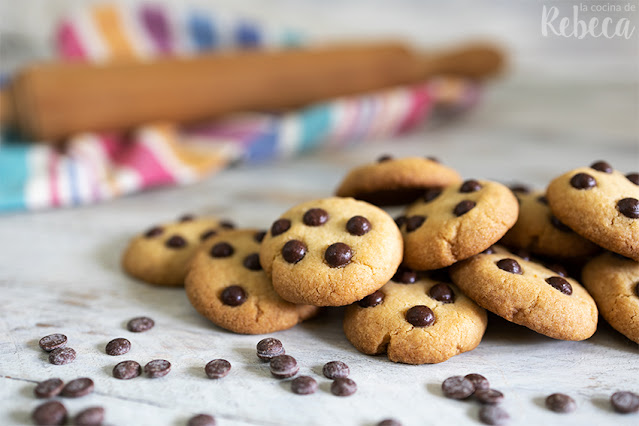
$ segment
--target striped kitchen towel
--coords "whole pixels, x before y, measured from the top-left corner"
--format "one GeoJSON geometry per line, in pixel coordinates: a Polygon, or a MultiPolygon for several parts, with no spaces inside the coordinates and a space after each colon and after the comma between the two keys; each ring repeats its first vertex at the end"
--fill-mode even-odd
{"type": "MultiPolygon", "coordinates": [[[[245,113],[195,126],[186,127],[168,123],[152,123],[123,134],[102,132],[77,134],[68,140],[64,152],[43,144],[30,144],[5,135],[0,146],[0,211],[33,210],[94,203],[162,185],[186,184],[200,180],[214,172],[239,161],[257,162],[315,149],[337,149],[344,145],[392,136],[412,129],[440,111],[456,114],[475,104],[478,92],[477,85],[463,79],[439,78],[410,87],[400,87],[365,95],[340,98],[283,114],[245,113]]],[[[152,58],[163,55],[189,55],[205,50],[231,48],[258,48],[270,46],[295,46],[302,42],[300,35],[292,31],[269,27],[246,18],[194,9],[183,5],[152,4],[136,5],[99,5],[77,11],[61,23],[56,36],[58,52],[63,59],[99,62],[122,58],[152,58]]]]}

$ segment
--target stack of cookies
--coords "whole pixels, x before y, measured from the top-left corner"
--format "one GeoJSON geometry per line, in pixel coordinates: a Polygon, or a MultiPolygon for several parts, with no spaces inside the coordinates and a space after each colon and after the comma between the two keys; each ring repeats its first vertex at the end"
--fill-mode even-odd
{"type": "Polygon", "coordinates": [[[196,310],[219,326],[238,333],[261,334],[286,329],[316,314],[321,307],[346,306],[343,329],[349,341],[364,354],[386,354],[391,361],[413,364],[437,363],[478,346],[487,327],[486,310],[552,338],[566,340],[585,340],[596,332],[599,311],[614,328],[639,344],[639,174],[623,175],[602,160],[555,178],[544,193],[485,180],[463,179],[456,171],[431,158],[384,158],[350,171],[332,197],[297,204],[274,221],[268,231],[234,229],[230,223],[212,218],[183,217],[179,222],[153,228],[132,241],[123,258],[124,269],[133,276],[156,285],[182,285],[196,310]],[[381,207],[406,206],[403,214],[394,219],[381,207]],[[569,265],[573,276],[581,275],[585,288],[567,272],[563,264],[569,265]]]}

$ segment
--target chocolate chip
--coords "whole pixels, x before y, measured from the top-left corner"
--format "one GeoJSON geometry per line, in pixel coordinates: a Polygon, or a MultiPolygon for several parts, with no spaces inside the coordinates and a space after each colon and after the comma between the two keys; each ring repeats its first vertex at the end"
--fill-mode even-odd
{"type": "Polygon", "coordinates": [[[507,272],[515,274],[523,274],[522,268],[516,260],[508,258],[500,260],[496,262],[498,268],[507,272]]]}
{"type": "Polygon", "coordinates": [[[531,260],[531,256],[530,252],[524,249],[520,248],[516,248],[511,250],[512,253],[524,260],[531,260]]]}
{"type": "Polygon", "coordinates": [[[282,251],[282,256],[288,263],[295,264],[302,260],[305,256],[307,252],[307,248],[305,244],[298,240],[290,240],[283,246],[282,251]]]}
{"type": "Polygon", "coordinates": [[[291,221],[288,219],[278,219],[272,224],[271,229],[271,235],[274,237],[281,234],[285,232],[289,229],[291,225],[291,221]]]}
{"type": "Polygon", "coordinates": [[[597,185],[595,178],[585,173],[578,173],[571,178],[570,181],[571,186],[578,190],[591,189],[597,185]]]}
{"type": "Polygon", "coordinates": [[[424,157],[428,160],[429,160],[436,163],[441,163],[441,162],[437,157],[431,156],[428,156],[424,157]]]}
{"type": "Polygon", "coordinates": [[[64,385],[63,381],[58,378],[52,378],[39,383],[37,385],[34,389],[34,393],[37,398],[51,398],[57,396],[61,391],[64,385]]]}
{"type": "Polygon", "coordinates": [[[322,371],[325,377],[329,379],[344,378],[348,377],[350,373],[350,369],[349,369],[348,365],[340,361],[332,361],[325,364],[322,371]]]}
{"type": "Polygon", "coordinates": [[[402,426],[401,422],[398,421],[394,419],[385,419],[381,421],[375,426],[402,426]]]}
{"type": "Polygon", "coordinates": [[[260,340],[257,345],[257,355],[260,359],[265,361],[269,361],[276,356],[285,354],[285,350],[283,346],[281,341],[275,338],[269,338],[271,337],[260,340]]]}
{"type": "Polygon", "coordinates": [[[230,372],[231,368],[231,364],[227,360],[221,359],[215,359],[206,364],[205,368],[205,372],[209,379],[219,379],[225,377],[230,372]]]}
{"type": "Polygon", "coordinates": [[[157,359],[151,361],[145,365],[144,369],[144,373],[150,378],[159,378],[165,376],[169,373],[171,368],[171,364],[169,361],[161,359],[157,359]]]}
{"type": "Polygon", "coordinates": [[[354,394],[357,390],[357,386],[355,382],[351,379],[347,378],[336,378],[331,385],[331,394],[338,396],[349,396],[354,394]]]}
{"type": "Polygon", "coordinates": [[[217,231],[212,229],[204,232],[200,235],[200,240],[203,241],[213,236],[217,235],[217,231]]]}
{"type": "Polygon", "coordinates": [[[442,391],[445,397],[455,399],[465,399],[471,396],[475,391],[475,387],[471,381],[462,376],[453,376],[446,379],[442,384],[442,391]]]}
{"type": "Polygon", "coordinates": [[[257,253],[252,253],[245,257],[243,261],[243,266],[250,270],[257,271],[258,271],[262,269],[259,258],[259,254],[257,253]]]}
{"type": "Polygon", "coordinates": [[[402,215],[399,216],[394,219],[394,220],[397,226],[400,228],[406,223],[406,216],[402,215]]]}
{"type": "Polygon", "coordinates": [[[377,306],[383,302],[385,296],[382,291],[377,291],[360,300],[358,303],[360,307],[365,308],[373,307],[377,306]]]}
{"type": "Polygon", "coordinates": [[[548,204],[548,200],[547,200],[546,196],[542,195],[538,197],[537,200],[539,202],[546,205],[548,204]]]}
{"type": "Polygon", "coordinates": [[[61,365],[68,364],[72,362],[76,359],[76,353],[74,349],[64,347],[66,348],[57,348],[50,352],[49,357],[49,363],[56,365],[61,365]]]}
{"type": "Polygon", "coordinates": [[[165,242],[165,246],[169,248],[177,249],[185,247],[187,245],[187,241],[182,237],[178,235],[173,235],[165,242]]]}
{"type": "Polygon", "coordinates": [[[164,230],[162,227],[155,226],[146,231],[144,235],[145,235],[146,238],[152,238],[163,234],[164,230]]]}
{"type": "Polygon", "coordinates": [[[94,383],[92,379],[84,377],[72,380],[65,385],[61,392],[61,396],[72,398],[76,398],[85,396],[93,392],[94,388],[94,383]]]}
{"type": "Polygon", "coordinates": [[[566,268],[559,264],[555,263],[553,264],[547,266],[547,267],[561,277],[566,277],[568,276],[568,272],[566,268]]]}
{"type": "Polygon", "coordinates": [[[198,414],[189,419],[187,426],[214,426],[216,425],[216,421],[214,417],[210,415],[204,414],[198,414]]]}
{"type": "Polygon", "coordinates": [[[266,234],[266,232],[264,231],[257,231],[254,236],[254,240],[259,243],[261,243],[263,240],[266,234]]]}
{"type": "Polygon", "coordinates": [[[436,198],[442,193],[442,189],[440,188],[429,188],[425,190],[423,197],[424,202],[428,202],[427,203],[432,201],[436,198]]]}
{"type": "Polygon", "coordinates": [[[129,360],[118,363],[113,369],[112,375],[117,379],[128,380],[137,377],[142,374],[142,367],[138,362],[129,360]]]}
{"type": "Polygon", "coordinates": [[[639,185],[639,173],[630,173],[626,175],[626,177],[627,179],[636,185],[639,185]]]}
{"type": "Polygon", "coordinates": [[[329,217],[328,213],[324,209],[318,208],[315,208],[307,210],[303,216],[303,223],[308,226],[311,226],[315,227],[324,225],[328,221],[329,217]]]}
{"type": "Polygon", "coordinates": [[[391,280],[398,283],[407,284],[412,284],[416,282],[417,278],[417,273],[409,268],[404,266],[400,266],[391,280]]]}
{"type": "Polygon", "coordinates": [[[479,414],[479,420],[483,423],[489,425],[505,425],[510,419],[509,414],[503,409],[498,406],[492,405],[485,405],[480,409],[479,414]]]}
{"type": "Polygon", "coordinates": [[[495,254],[496,252],[493,246],[491,246],[482,252],[482,254],[495,254]]]}
{"type": "Polygon", "coordinates": [[[556,216],[552,215],[550,217],[550,221],[553,226],[560,231],[565,232],[572,232],[572,229],[567,226],[559,220],[556,216]]]}
{"type": "Polygon", "coordinates": [[[520,184],[516,184],[510,186],[511,191],[515,193],[526,194],[530,193],[530,188],[527,187],[527,186],[520,184]]]}
{"type": "Polygon", "coordinates": [[[481,389],[479,390],[475,390],[474,395],[478,402],[489,405],[494,405],[500,403],[504,398],[503,393],[495,389],[481,389]]]}
{"type": "Polygon", "coordinates": [[[390,155],[386,154],[381,156],[377,159],[377,162],[380,163],[392,160],[393,157],[390,155]]]}
{"type": "Polygon", "coordinates": [[[232,245],[227,242],[219,242],[212,246],[210,250],[210,255],[214,258],[224,258],[232,256],[234,253],[234,249],[232,245]]]}
{"type": "Polygon", "coordinates": [[[406,231],[408,232],[412,232],[419,228],[425,222],[426,218],[425,216],[420,215],[417,215],[413,216],[407,217],[405,222],[406,224],[406,231]]]}
{"type": "Polygon", "coordinates": [[[222,291],[221,296],[221,301],[226,305],[234,307],[243,304],[247,299],[247,294],[241,286],[236,285],[232,285],[227,287],[222,291]]]}
{"type": "Polygon", "coordinates": [[[605,173],[610,174],[613,172],[613,168],[610,165],[610,164],[604,161],[598,161],[593,163],[590,167],[595,170],[605,173]]]}
{"type": "Polygon", "coordinates": [[[482,375],[476,373],[472,373],[465,376],[463,377],[468,380],[473,384],[475,391],[482,390],[486,390],[490,388],[490,385],[488,380],[482,375]]]}
{"type": "Polygon", "coordinates": [[[137,317],[130,320],[127,324],[127,329],[132,332],[144,332],[149,330],[154,327],[155,323],[151,318],[147,317],[137,317]]]}
{"type": "Polygon", "coordinates": [[[482,185],[477,180],[471,179],[462,183],[459,190],[460,193],[469,193],[476,192],[482,189],[482,185]]]}
{"type": "Polygon", "coordinates": [[[576,403],[573,398],[568,395],[560,393],[555,393],[548,396],[545,400],[545,404],[548,409],[555,412],[560,413],[568,413],[573,412],[577,409],[576,403]]]}
{"type": "Polygon", "coordinates": [[[288,355],[279,355],[272,358],[270,362],[270,370],[273,376],[279,379],[287,378],[292,377],[299,371],[299,367],[296,361],[292,356],[288,355]]]}
{"type": "Polygon", "coordinates": [[[55,349],[65,347],[67,343],[67,337],[62,334],[57,333],[55,334],[48,335],[40,339],[39,344],[40,348],[45,351],[50,352],[55,349]]]}
{"type": "Polygon", "coordinates": [[[77,414],[74,419],[74,425],[81,426],[99,426],[103,424],[105,415],[105,408],[98,406],[94,406],[86,409],[77,414]]]}
{"type": "Polygon", "coordinates": [[[309,376],[300,376],[291,381],[291,389],[293,393],[300,395],[305,395],[312,394],[316,392],[318,388],[318,384],[316,380],[309,376]]]}
{"type": "Polygon", "coordinates": [[[346,229],[351,235],[358,236],[362,236],[369,232],[373,228],[369,220],[362,216],[354,216],[348,220],[346,225],[346,229]]]}
{"type": "Polygon", "coordinates": [[[455,295],[452,289],[448,284],[444,283],[439,283],[430,288],[429,293],[430,297],[440,302],[445,303],[454,303],[455,299],[455,295]]]}
{"type": "Polygon", "coordinates": [[[453,211],[453,212],[457,217],[461,216],[465,214],[476,206],[476,202],[469,200],[463,200],[456,205],[453,211]]]}
{"type": "Polygon", "coordinates": [[[350,263],[353,255],[352,249],[347,245],[343,243],[339,242],[331,245],[326,249],[324,257],[328,265],[333,268],[338,268],[343,267],[350,263]]]}
{"type": "Polygon", "coordinates": [[[625,198],[618,201],[617,205],[617,209],[626,217],[634,219],[639,218],[639,200],[632,198],[625,198]]]}
{"type": "Polygon", "coordinates": [[[124,338],[116,338],[109,342],[106,346],[106,354],[113,356],[117,356],[125,354],[129,352],[131,348],[131,344],[130,341],[124,338]]]}
{"type": "Polygon", "coordinates": [[[405,317],[407,321],[411,324],[416,327],[424,327],[432,325],[435,321],[435,317],[433,311],[429,307],[422,305],[414,306],[408,310],[405,317]]]}
{"type": "Polygon", "coordinates": [[[639,395],[635,393],[627,391],[620,391],[614,393],[611,397],[611,403],[615,411],[622,413],[631,413],[639,411],[639,395]]]}
{"type": "Polygon", "coordinates": [[[195,217],[193,214],[184,214],[177,220],[180,222],[186,222],[193,221],[195,217]]]}
{"type": "Polygon", "coordinates": [[[549,284],[554,288],[567,295],[572,295],[572,287],[569,282],[565,279],[559,276],[553,276],[546,279],[545,281],[549,284]]]}
{"type": "Polygon", "coordinates": [[[32,413],[32,419],[35,424],[44,426],[63,425],[66,423],[67,417],[67,411],[63,404],[57,401],[48,401],[38,406],[32,413]]]}

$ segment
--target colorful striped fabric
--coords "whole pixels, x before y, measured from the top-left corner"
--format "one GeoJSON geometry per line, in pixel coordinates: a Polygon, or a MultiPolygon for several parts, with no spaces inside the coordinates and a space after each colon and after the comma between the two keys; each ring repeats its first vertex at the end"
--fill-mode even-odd
{"type": "MultiPolygon", "coordinates": [[[[336,149],[347,144],[387,137],[407,131],[424,122],[436,111],[459,112],[473,105],[477,98],[477,87],[468,81],[456,79],[436,79],[411,87],[402,87],[365,95],[340,98],[284,114],[246,113],[193,127],[182,127],[169,123],[143,126],[125,134],[105,133],[83,133],[70,138],[65,151],[61,152],[43,144],[28,144],[4,135],[0,150],[0,211],[41,209],[94,203],[161,185],[189,184],[237,161],[257,162],[319,148],[336,149]]],[[[149,4],[140,6],[102,5],[78,11],[61,23],[56,37],[61,58],[97,62],[129,58],[147,59],[163,55],[189,55],[203,50],[225,48],[257,48],[267,46],[289,46],[299,44],[302,38],[295,32],[267,27],[247,19],[177,6],[149,4]]]]}

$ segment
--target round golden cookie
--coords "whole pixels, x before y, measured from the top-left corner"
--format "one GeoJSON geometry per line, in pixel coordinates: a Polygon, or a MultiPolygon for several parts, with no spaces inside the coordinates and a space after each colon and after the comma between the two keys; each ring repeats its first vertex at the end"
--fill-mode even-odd
{"type": "Polygon", "coordinates": [[[347,339],[361,352],[372,355],[386,353],[391,361],[412,364],[437,363],[445,361],[455,355],[472,350],[479,344],[487,326],[487,312],[467,297],[454,285],[425,278],[408,283],[389,282],[379,290],[347,308],[345,315],[343,326],[347,339]]]}
{"type": "Polygon", "coordinates": [[[596,330],[598,315],[597,308],[592,298],[582,286],[574,279],[558,276],[557,273],[537,263],[525,260],[498,246],[494,246],[483,253],[454,265],[450,269],[452,280],[465,294],[484,308],[512,322],[529,328],[539,333],[556,339],[577,341],[586,339],[592,336],[596,330]]]}
{"type": "Polygon", "coordinates": [[[188,264],[202,241],[217,233],[230,229],[234,226],[231,222],[209,217],[196,218],[190,215],[184,215],[178,222],[155,226],[131,240],[122,258],[122,267],[131,276],[151,284],[162,286],[183,286],[188,264]]]}
{"type": "Polygon", "coordinates": [[[419,197],[425,189],[433,187],[444,187],[461,181],[460,175],[454,170],[441,164],[433,159],[418,157],[410,157],[398,159],[393,159],[389,156],[383,156],[375,163],[358,167],[350,171],[343,180],[337,190],[336,195],[342,197],[352,197],[382,206],[389,205],[398,205],[410,203],[419,197]]]}
{"type": "Polygon", "coordinates": [[[318,306],[343,306],[358,300],[383,286],[395,273],[402,258],[403,243],[401,235],[394,221],[386,212],[368,203],[350,198],[333,197],[306,202],[292,208],[275,221],[266,235],[260,250],[260,260],[267,274],[272,276],[274,288],[285,300],[318,306]]]}
{"type": "Polygon", "coordinates": [[[481,252],[499,240],[516,222],[519,208],[517,200],[509,188],[499,183],[488,181],[467,180],[461,184],[452,185],[442,190],[428,190],[422,198],[410,206],[398,220],[404,239],[404,263],[411,268],[419,270],[430,270],[442,268],[481,252]]]}
{"type": "Polygon", "coordinates": [[[609,250],[639,261],[639,187],[637,174],[624,175],[606,163],[600,161],[587,168],[579,168],[566,173],[553,180],[548,187],[546,195],[552,212],[560,220],[580,235],[609,250]]]}
{"type": "Polygon", "coordinates": [[[501,244],[514,248],[523,249],[535,254],[563,258],[572,258],[591,255],[597,253],[600,249],[597,245],[575,233],[552,214],[542,191],[535,191],[526,193],[519,191],[515,193],[520,203],[519,215],[516,223],[504,236],[500,241],[501,244]]]}
{"type": "Polygon", "coordinates": [[[596,302],[601,314],[611,326],[634,342],[639,343],[639,263],[630,259],[620,257],[610,253],[605,253],[591,260],[584,268],[582,272],[582,281],[596,302]]]}
{"type": "Polygon", "coordinates": [[[264,233],[251,229],[244,229],[226,232],[207,240],[193,258],[185,284],[186,293],[191,303],[198,312],[220,327],[240,334],[263,334],[290,328],[302,321],[315,315],[318,311],[317,307],[305,305],[298,305],[285,301],[274,291],[271,281],[261,268],[258,255],[260,243],[264,233]]]}

